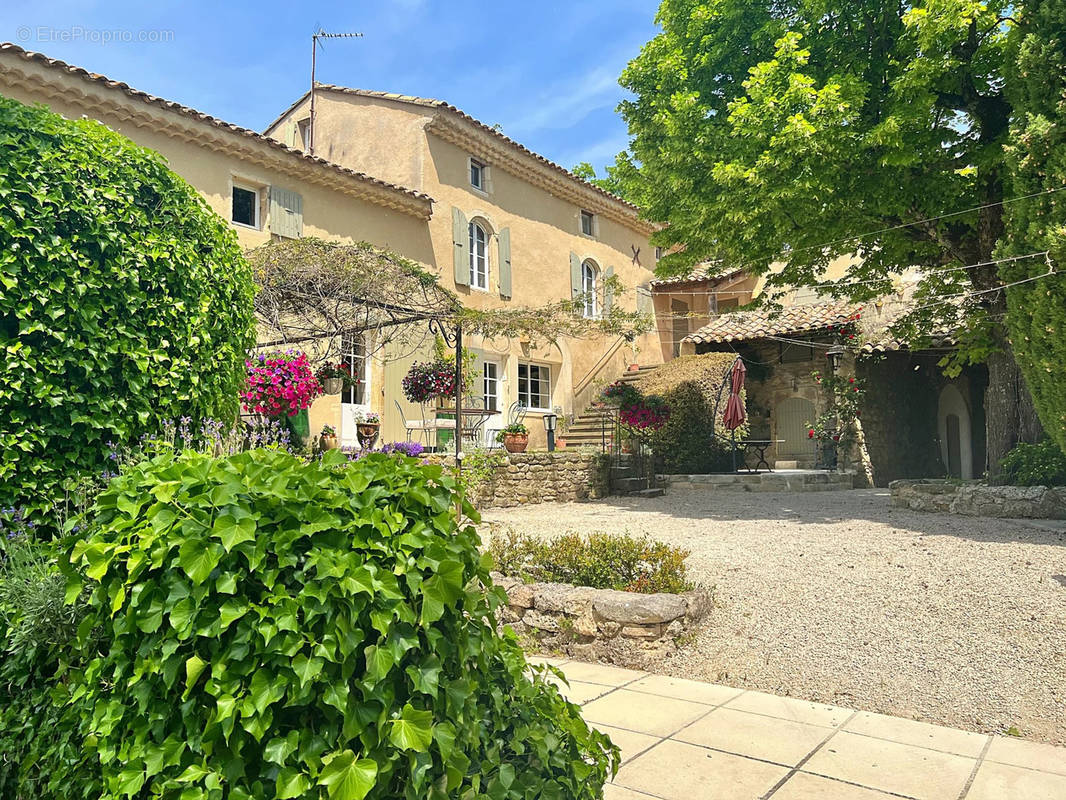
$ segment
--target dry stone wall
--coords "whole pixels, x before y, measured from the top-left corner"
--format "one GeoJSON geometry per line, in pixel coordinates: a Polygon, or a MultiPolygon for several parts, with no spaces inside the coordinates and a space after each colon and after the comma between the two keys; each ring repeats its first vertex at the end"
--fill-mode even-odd
{"type": "Polygon", "coordinates": [[[505,454],[505,460],[477,489],[476,505],[481,508],[509,507],[530,503],[583,501],[603,497],[608,494],[609,473],[605,456],[599,453],[558,451],[554,452],[505,454]]]}
{"type": "Polygon", "coordinates": [[[892,505],[913,510],[1001,518],[1066,519],[1066,487],[1039,487],[991,486],[976,484],[961,484],[940,480],[900,480],[890,483],[892,505]]]}
{"type": "Polygon", "coordinates": [[[509,601],[501,619],[521,636],[532,641],[540,652],[561,652],[573,657],[606,660],[640,667],[644,658],[649,660],[677,647],[677,642],[710,610],[712,599],[709,592],[701,590],[680,594],[644,594],[554,583],[526,583],[494,572],[493,581],[507,592],[509,601]]]}

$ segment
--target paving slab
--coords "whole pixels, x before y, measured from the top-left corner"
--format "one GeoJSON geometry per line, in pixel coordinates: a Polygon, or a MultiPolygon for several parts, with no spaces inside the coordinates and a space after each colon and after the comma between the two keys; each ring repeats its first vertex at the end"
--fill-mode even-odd
{"type": "Polygon", "coordinates": [[[608,735],[620,748],[623,761],[617,776],[605,789],[605,800],[894,800],[1066,800],[1066,748],[1014,738],[994,737],[888,716],[718,685],[657,675],[605,665],[560,660],[556,662],[572,683],[567,691],[590,724],[608,735]]]}

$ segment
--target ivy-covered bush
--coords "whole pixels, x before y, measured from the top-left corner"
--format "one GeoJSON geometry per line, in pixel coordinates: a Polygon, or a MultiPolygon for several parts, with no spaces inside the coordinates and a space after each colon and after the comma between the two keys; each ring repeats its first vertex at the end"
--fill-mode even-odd
{"type": "Polygon", "coordinates": [[[171,417],[232,419],[244,380],[244,355],[252,340],[252,279],[233,233],[186,182],[169,170],[161,158],[91,120],[69,121],[49,111],[0,97],[0,352],[0,419],[0,505],[45,509],[66,479],[103,469],[112,443],[124,445],[157,428],[160,420],[171,417]]]}
{"type": "MultiPolygon", "coordinates": [[[[737,356],[731,353],[708,353],[681,357],[668,362],[637,382],[637,387],[643,394],[661,396],[669,409],[669,414],[663,425],[654,432],[650,439],[661,469],[668,473],[702,473],[730,471],[732,462],[732,452],[729,443],[729,433],[721,423],[728,396],[729,370],[737,356]]],[[[745,438],[746,426],[736,432],[737,440],[745,438]]]]}
{"type": "Polygon", "coordinates": [[[682,593],[695,587],[688,579],[685,563],[690,551],[644,537],[596,532],[586,535],[570,532],[546,539],[509,529],[505,532],[496,531],[491,535],[488,551],[493,560],[494,568],[507,575],[530,581],[559,582],[604,589],[611,589],[645,593],[682,593]]]}
{"type": "Polygon", "coordinates": [[[1029,486],[1066,486],[1066,456],[1054,440],[1046,439],[1036,444],[1018,443],[1001,462],[1000,482],[1008,485],[1029,486]]]}
{"type": "Polygon", "coordinates": [[[455,525],[453,483],[440,468],[403,457],[374,454],[353,462],[335,450],[308,464],[282,451],[254,450],[220,458],[193,453],[161,456],[126,469],[96,500],[87,537],[71,541],[64,569],[70,576],[68,597],[89,591],[88,614],[81,630],[101,637],[73,692],[101,770],[101,784],[85,796],[224,800],[452,798],[597,798],[619,755],[606,736],[594,731],[542,676],[532,678],[516,641],[497,634],[494,612],[506,598],[491,583],[475,529],[455,525]]]}

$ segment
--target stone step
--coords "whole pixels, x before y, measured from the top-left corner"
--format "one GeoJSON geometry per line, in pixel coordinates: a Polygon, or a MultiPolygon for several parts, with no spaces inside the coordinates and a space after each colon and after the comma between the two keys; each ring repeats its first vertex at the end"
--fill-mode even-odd
{"type": "Polygon", "coordinates": [[[651,487],[631,493],[627,496],[647,498],[659,497],[665,495],[665,490],[661,487],[651,487]]]}
{"type": "Polygon", "coordinates": [[[611,482],[613,489],[622,494],[631,494],[648,488],[649,479],[645,477],[634,476],[632,477],[613,478],[611,482]]]}

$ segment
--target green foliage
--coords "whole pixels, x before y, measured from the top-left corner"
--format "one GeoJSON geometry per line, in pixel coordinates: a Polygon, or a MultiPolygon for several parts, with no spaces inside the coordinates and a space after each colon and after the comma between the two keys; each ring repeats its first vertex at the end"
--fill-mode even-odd
{"type": "Polygon", "coordinates": [[[98,770],[84,747],[86,731],[76,708],[65,704],[70,674],[77,674],[84,662],[74,646],[78,626],[85,612],[82,603],[65,603],[65,581],[55,566],[55,545],[22,533],[0,539],[0,797],[23,800],[95,799],[92,788],[99,784],[98,770]]]}
{"type": "Polygon", "coordinates": [[[1036,444],[1020,443],[1001,461],[1000,481],[1008,485],[1029,486],[1059,486],[1066,485],[1066,455],[1053,440],[1045,440],[1036,444]]]}
{"type": "MultiPolygon", "coordinates": [[[[662,0],[657,19],[662,29],[623,73],[621,83],[635,95],[620,106],[630,128],[632,157],[640,172],[626,184],[649,218],[670,223],[656,236],[657,243],[674,248],[659,264],[663,272],[682,273],[708,258],[719,258],[725,270],[741,268],[767,277],[767,289],[814,284],[833,259],[855,253],[862,259],[849,269],[848,279],[868,282],[839,288],[833,293],[863,299],[886,292],[891,274],[916,265],[936,268],[984,261],[991,254],[1001,212],[999,205],[921,225],[900,225],[1003,200],[1003,146],[1010,109],[1002,94],[1002,69],[1009,3],[954,0],[901,4],[864,0],[832,7],[810,0],[786,4],[745,0],[662,0]],[[866,231],[881,231],[876,235],[855,239],[866,231]]],[[[926,278],[920,294],[930,302],[966,289],[971,279],[978,289],[1000,285],[994,269],[971,272],[939,272],[926,278]]],[[[951,306],[935,305],[915,316],[913,334],[918,338],[940,322],[956,320],[951,306]]],[[[999,295],[988,293],[965,308],[969,319],[984,319],[999,295]]],[[[973,323],[974,345],[987,348],[986,327],[973,323]]]]}
{"type": "MultiPolygon", "coordinates": [[[[664,425],[650,436],[650,442],[663,470],[668,473],[703,473],[728,471],[732,469],[732,452],[729,433],[722,424],[729,388],[729,372],[736,357],[734,353],[708,353],[681,357],[668,362],[638,381],[638,389],[643,393],[661,396],[669,408],[669,416],[664,425]]],[[[748,429],[746,424],[734,433],[738,440],[744,438],[748,429]]]]}
{"type": "Polygon", "coordinates": [[[837,451],[845,454],[849,453],[858,436],[858,427],[857,423],[865,394],[865,382],[855,376],[816,371],[811,376],[821,388],[823,397],[823,407],[815,419],[807,422],[809,437],[824,442],[829,441],[833,443],[837,451]]]}
{"type": "Polygon", "coordinates": [[[498,451],[485,451],[474,451],[466,455],[462,463],[462,481],[464,490],[470,497],[476,497],[483,487],[487,487],[493,480],[499,468],[507,463],[505,454],[498,451]]]}
{"type": "Polygon", "coordinates": [[[587,537],[571,532],[548,539],[543,539],[509,529],[504,533],[497,531],[492,534],[488,549],[496,569],[505,574],[525,579],[646,593],[681,593],[695,588],[687,579],[685,560],[690,552],[646,537],[636,538],[628,534],[590,533],[587,537]]]}
{"type": "Polygon", "coordinates": [[[164,454],[128,468],[95,500],[88,537],[71,540],[62,567],[69,576],[68,597],[87,590],[89,611],[81,633],[96,630],[108,646],[92,649],[72,695],[91,737],[87,743],[103,774],[91,797],[107,799],[131,796],[212,800],[454,798],[595,798],[617,763],[617,751],[539,676],[531,680],[517,643],[496,633],[494,612],[505,599],[492,585],[474,528],[455,525],[453,484],[439,466],[425,466],[413,459],[373,454],[353,462],[333,450],[309,465],[280,450],[255,450],[219,458],[194,453],[164,454]]]}
{"type": "Polygon", "coordinates": [[[0,374],[0,504],[46,509],[67,479],[103,469],[111,441],[121,445],[155,429],[166,417],[233,418],[244,379],[244,355],[252,340],[252,281],[234,234],[193,189],[167,168],[161,158],[91,120],[68,121],[49,111],[0,97],[0,349],[4,352],[0,374]]]}
{"type": "MultiPolygon", "coordinates": [[[[1008,206],[1002,255],[1021,255],[1047,249],[1058,274],[1009,288],[1007,295],[1007,323],[1013,347],[1046,433],[1064,450],[1066,445],[1066,306],[1066,205],[1061,192],[1032,197],[1008,206]]],[[[1015,110],[1006,152],[1014,196],[1061,190],[1066,184],[1066,56],[1066,0],[1047,0],[1018,8],[1019,26],[1013,31],[1006,90],[1015,110]]],[[[1000,271],[1003,279],[1011,282],[1041,275],[1049,268],[1042,258],[1005,264],[1000,271]]]]}
{"type": "Polygon", "coordinates": [[[509,423],[497,432],[496,439],[497,443],[502,443],[507,436],[519,436],[528,435],[528,428],[522,423],[509,423]]]}

